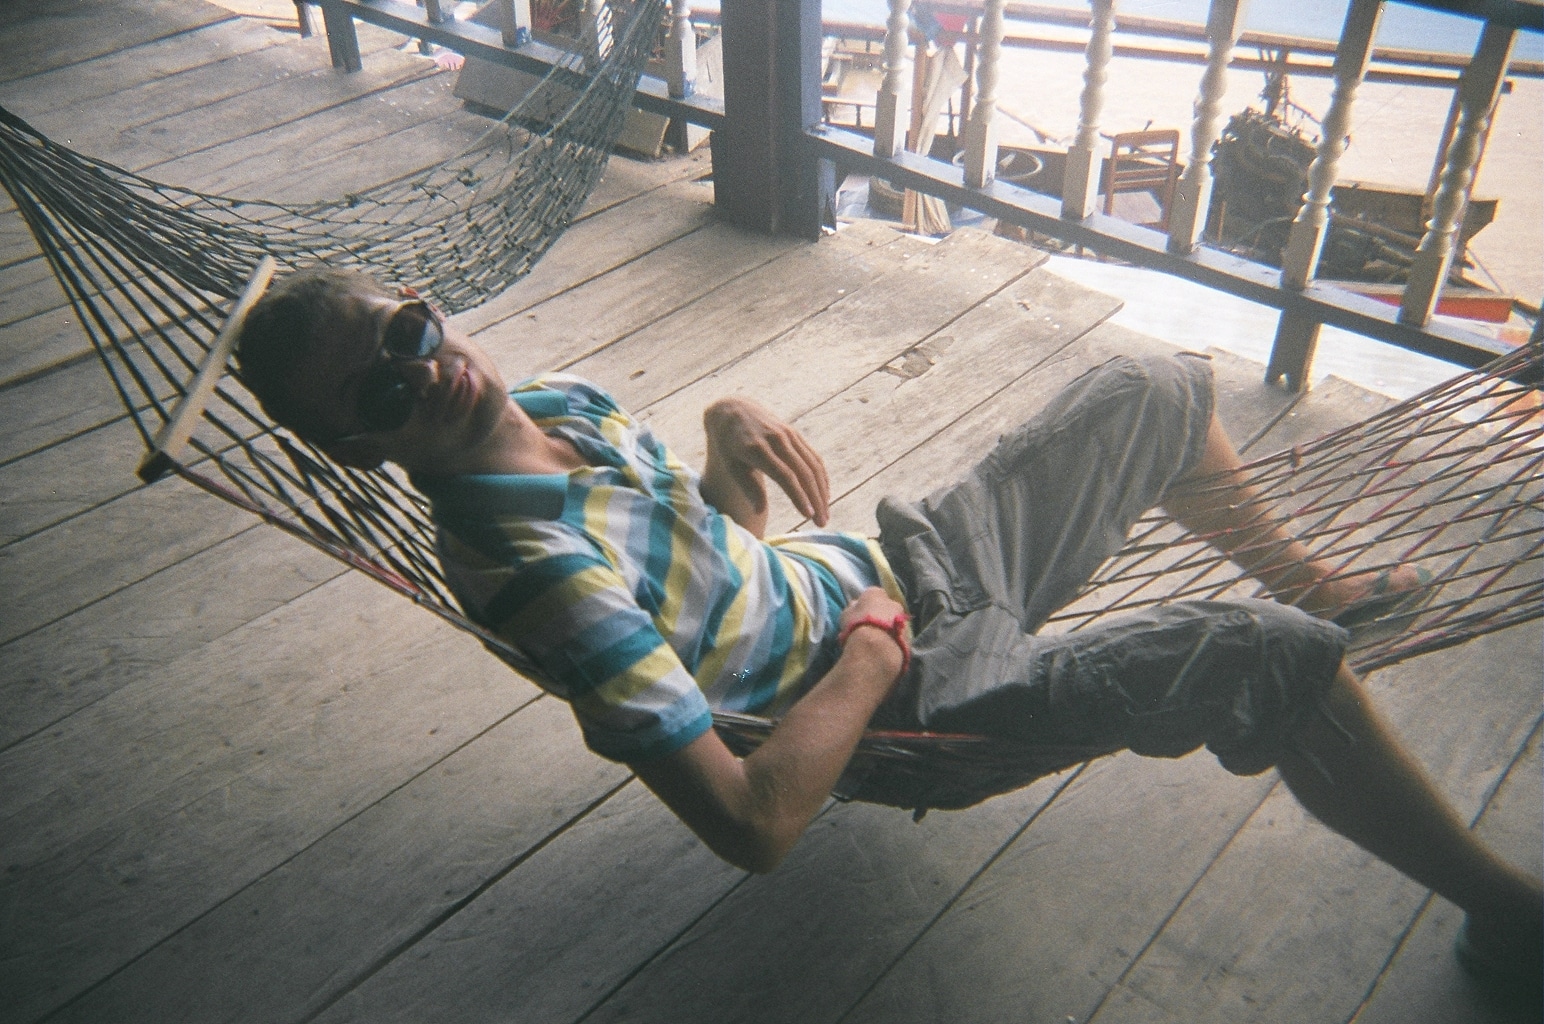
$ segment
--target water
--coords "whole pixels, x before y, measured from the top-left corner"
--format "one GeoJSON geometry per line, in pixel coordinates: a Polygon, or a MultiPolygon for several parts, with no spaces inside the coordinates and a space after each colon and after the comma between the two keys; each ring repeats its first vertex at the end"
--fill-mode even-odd
{"type": "MultiPolygon", "coordinates": [[[[1469,55],[1473,53],[1481,25],[1477,19],[1390,2],[1386,7],[1376,40],[1376,45],[1469,55]]],[[[1245,23],[1247,29],[1291,34],[1332,41],[1339,38],[1349,0],[1259,0],[1247,7],[1245,23]]],[[[1116,8],[1122,13],[1204,24],[1209,0],[1125,0],[1116,8]]],[[[823,15],[825,19],[883,25],[888,14],[885,0],[823,0],[823,15]]],[[[1513,55],[1518,59],[1544,60],[1544,34],[1524,32],[1519,34],[1513,55]]],[[[1087,10],[1086,0],[1038,0],[1046,5],[1087,10]]]]}

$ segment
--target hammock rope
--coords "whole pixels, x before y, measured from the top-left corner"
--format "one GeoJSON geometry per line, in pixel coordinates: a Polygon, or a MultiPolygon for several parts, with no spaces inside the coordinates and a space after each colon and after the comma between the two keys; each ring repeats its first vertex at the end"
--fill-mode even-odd
{"type": "MultiPolygon", "coordinates": [[[[546,78],[536,93],[463,154],[428,171],[326,203],[295,207],[215,196],[157,183],[49,141],[18,118],[0,109],[0,178],[23,214],[149,449],[204,363],[236,296],[265,253],[289,268],[313,261],[356,266],[420,289],[454,312],[469,307],[526,273],[572,218],[601,172],[660,24],[664,0],[642,0],[585,86],[572,85],[584,55],[546,78]],[[563,109],[538,135],[525,113],[563,109]]],[[[1260,528],[1280,524],[1305,541],[1315,557],[1347,574],[1418,563],[1433,575],[1416,610],[1352,650],[1351,664],[1364,672],[1544,615],[1544,414],[1540,403],[1541,346],[1535,341],[1484,370],[1472,371],[1326,437],[1250,463],[1241,472],[1254,493],[1240,538],[1244,553],[1265,553],[1260,528]]],[[[214,388],[189,441],[192,453],[167,467],[190,483],[236,504],[382,582],[465,630],[534,681],[542,677],[525,656],[461,615],[438,567],[427,503],[391,468],[366,473],[332,464],[321,452],[270,424],[237,378],[228,372],[214,388]]],[[[837,793],[913,809],[964,806],[1108,751],[1020,746],[984,737],[872,732],[863,741],[837,793]]],[[[1070,631],[1111,613],[1177,599],[1261,595],[1261,590],[1206,537],[1190,536],[1158,512],[1140,521],[1126,546],[1046,628],[1070,631]]],[[[746,754],[774,725],[754,716],[719,714],[715,723],[733,750],[746,754]]],[[[1193,496],[1231,494],[1234,479],[1192,482],[1193,496]]]]}

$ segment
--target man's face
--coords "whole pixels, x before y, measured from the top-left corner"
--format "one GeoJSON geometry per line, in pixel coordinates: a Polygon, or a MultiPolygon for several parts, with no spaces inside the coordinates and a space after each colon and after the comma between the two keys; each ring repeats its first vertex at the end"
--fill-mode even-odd
{"type": "Polygon", "coordinates": [[[410,298],[396,299],[374,294],[347,295],[334,330],[299,362],[290,378],[291,393],[312,415],[322,447],[341,461],[354,465],[372,465],[387,459],[411,471],[437,475],[451,472],[489,436],[510,404],[505,386],[492,362],[480,348],[433,314],[423,348],[431,347],[437,331],[444,335],[437,348],[417,359],[404,354],[415,350],[399,343],[404,337],[416,344],[426,317],[410,298]],[[385,346],[388,334],[396,341],[389,351],[385,346]]]}

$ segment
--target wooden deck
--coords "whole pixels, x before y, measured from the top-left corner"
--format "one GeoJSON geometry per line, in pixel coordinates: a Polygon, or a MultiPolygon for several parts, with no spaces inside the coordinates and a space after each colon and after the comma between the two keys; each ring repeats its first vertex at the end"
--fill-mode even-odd
{"type": "MultiPolygon", "coordinates": [[[[912,818],[884,807],[832,804],[778,872],[751,878],[717,861],[622,769],[586,753],[567,709],[487,656],[476,643],[371,582],[175,480],[137,486],[139,444],[14,208],[0,203],[0,796],[0,1022],[112,1022],[864,1022],[1345,1022],[1521,1021],[1529,1014],[1487,1003],[1463,978],[1448,952],[1458,912],[1305,818],[1273,775],[1237,780],[1204,754],[1173,761],[1111,757],[967,811],[912,818]]],[[[813,245],[747,235],[714,222],[704,157],[647,164],[616,159],[584,218],[519,287],[461,318],[513,376],[560,366],[599,380],[693,460],[701,458],[700,408],[715,394],[750,393],[799,425],[827,455],[840,527],[867,530],[879,494],[917,494],[965,465],[1091,361],[1151,342],[1105,322],[1120,303],[1045,273],[1034,250],[968,231],[931,246],[869,223],[813,245]]],[[[153,177],[215,191],[299,198],[341,193],[446,155],[481,128],[428,63],[384,34],[362,31],[366,71],[346,78],[329,69],[325,46],[192,0],[69,0],[10,13],[0,31],[0,103],[59,139],[153,177]]],[[[1466,815],[1509,858],[1541,870],[1540,629],[1530,624],[1375,675],[1375,697],[1466,815]]],[[[1271,451],[1367,414],[1383,400],[1335,381],[1297,400],[1259,384],[1261,368],[1216,354],[1224,418],[1251,452],[1271,451]]]]}

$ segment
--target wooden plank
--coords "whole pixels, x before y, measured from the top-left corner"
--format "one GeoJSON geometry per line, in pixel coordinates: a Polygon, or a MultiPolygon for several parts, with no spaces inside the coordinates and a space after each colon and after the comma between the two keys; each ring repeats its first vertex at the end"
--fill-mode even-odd
{"type": "Polygon", "coordinates": [[[204,644],[209,643],[345,572],[343,565],[282,533],[259,524],[8,644],[0,645],[0,699],[7,711],[0,723],[0,751],[116,691],[158,672],[161,667],[204,644]]]}
{"type": "Polygon", "coordinates": [[[1270,789],[1268,779],[1233,780],[1225,796],[1214,791],[1219,769],[1207,754],[1164,762],[1123,754],[1093,763],[889,970],[844,1021],[865,1022],[949,1021],[964,1024],[1010,1020],[1083,1021],[1155,927],[1227,841],[1232,827],[1270,789]]]}
{"type": "Polygon", "coordinates": [[[524,310],[517,319],[499,325],[506,329],[485,331],[478,337],[510,380],[517,380],[549,368],[565,367],[682,308],[720,285],[755,269],[804,244],[784,237],[752,234],[721,224],[712,224],[660,246],[623,265],[524,310]]]}
{"type": "Polygon", "coordinates": [[[145,452],[144,442],[129,420],[121,419],[100,429],[46,448],[30,456],[0,466],[0,547],[41,531],[141,486],[132,469],[145,452]]]}
{"type": "Polygon", "coordinates": [[[250,512],[216,499],[179,480],[169,480],[132,492],[50,529],[0,548],[0,585],[9,597],[0,609],[0,643],[12,640],[217,543],[252,524],[250,512]]]}
{"type": "Polygon", "coordinates": [[[478,139],[489,128],[488,121],[460,108],[451,91],[451,75],[427,74],[367,92],[301,118],[291,119],[156,163],[148,171],[158,179],[188,185],[213,194],[259,198],[291,204],[336,200],[450,158],[478,139]],[[409,133],[384,166],[376,167],[366,155],[380,156],[377,146],[404,133],[409,133]]]}
{"type": "MultiPolygon", "coordinates": [[[[1146,351],[1174,351],[1173,347],[1106,321],[1054,363],[1039,368],[1035,375],[1019,380],[989,403],[971,410],[914,451],[891,464],[879,477],[862,482],[839,504],[833,521],[839,528],[872,534],[878,530],[872,514],[880,499],[889,493],[906,500],[918,500],[941,484],[964,476],[991,448],[999,437],[1031,417],[1068,383],[1091,366],[1122,353],[1146,351]]],[[[1223,353],[1211,352],[1218,397],[1218,414],[1231,434],[1243,437],[1254,433],[1296,399],[1288,393],[1259,383],[1259,366],[1223,353]]]]}
{"type": "Polygon", "coordinates": [[[1,885],[15,917],[0,975],[11,1012],[26,1020],[54,1009],[480,735],[530,701],[536,691],[488,656],[475,641],[358,574],[350,574],[215,642],[147,673],[141,679],[0,755],[0,860],[10,867],[1,885]],[[370,638],[366,644],[339,642],[350,635],[370,638]]]}
{"type": "Polygon", "coordinates": [[[90,351],[89,342],[72,308],[66,306],[0,328],[0,388],[19,383],[50,369],[80,358],[90,351]]]}
{"type": "Polygon", "coordinates": [[[305,40],[293,52],[287,47],[254,55],[265,59],[252,61],[267,84],[210,98],[183,110],[124,128],[120,134],[126,146],[162,154],[160,160],[147,164],[147,170],[166,160],[178,158],[302,118],[439,73],[432,62],[388,46],[374,54],[366,71],[344,76],[306,60],[305,40]],[[272,53],[293,54],[296,72],[275,79],[266,59],[272,53]]]}
{"type": "MultiPolygon", "coordinates": [[[[1427,900],[1415,926],[1405,938],[1371,994],[1353,1018],[1353,1024],[1445,1024],[1459,1020],[1471,1024],[1531,1024],[1540,1018],[1537,1005],[1488,997],[1462,969],[1453,955],[1453,943],[1464,916],[1455,906],[1436,896],[1427,900]]],[[[1537,728],[1520,757],[1512,764],[1494,795],[1489,799],[1476,827],[1477,834],[1502,856],[1538,877],[1544,869],[1544,795],[1541,790],[1540,732],[1537,728]]]]}
{"type": "MultiPolygon", "coordinates": [[[[419,930],[453,913],[476,892],[503,876],[522,876],[527,856],[552,857],[543,844],[629,776],[623,767],[586,753],[573,715],[562,701],[543,698],[480,735],[172,936],[50,1019],[64,1021],[164,1022],[170,1020],[276,1021],[306,1019],[400,948],[413,943],[419,930]]],[[[634,881],[659,892],[696,886],[713,893],[730,870],[690,838],[660,827],[640,837],[632,858],[620,853],[612,827],[640,818],[635,794],[631,817],[608,802],[577,827],[605,834],[607,848],[582,851],[595,856],[588,865],[570,862],[569,886],[585,877],[620,895],[634,881]],[[640,871],[636,854],[665,846],[649,864],[670,863],[661,875],[640,871]]],[[[597,968],[607,963],[576,916],[587,903],[596,925],[607,919],[592,890],[587,901],[565,906],[547,892],[540,907],[522,906],[512,919],[490,916],[491,893],[479,899],[446,930],[496,931],[519,942],[560,928],[597,968]]],[[[618,958],[648,948],[632,923],[611,919],[612,930],[626,937],[618,958]]],[[[535,979],[498,970],[503,997],[528,993],[535,979]]],[[[438,956],[428,964],[431,992],[444,986],[444,962],[438,956]]],[[[420,963],[426,950],[418,943],[413,960],[420,963]]],[[[541,958],[553,958],[559,951],[544,948],[541,958]]]]}
{"type": "Polygon", "coordinates": [[[233,18],[232,13],[201,0],[111,0],[99,3],[82,0],[67,0],[34,7],[21,17],[7,16],[7,26],[0,36],[0,49],[6,56],[0,63],[0,81],[9,81],[91,59],[101,55],[233,18]]]}
{"type": "Polygon", "coordinates": [[[833,477],[854,486],[910,455],[926,439],[967,414],[973,406],[990,404],[996,395],[1047,361],[1065,357],[1062,351],[1120,309],[1121,301],[1043,271],[1034,271],[990,297],[934,335],[918,343],[800,418],[799,424],[816,443],[833,477]]]}
{"type": "Polygon", "coordinates": [[[321,1023],[436,1020],[575,1021],[605,993],[746,877],[711,854],[654,796],[634,782],[480,895],[472,904],[345,995],[317,1019],[321,1023]]]}
{"type": "Polygon", "coordinates": [[[875,222],[859,222],[817,245],[795,247],[764,266],[724,284],[673,313],[629,334],[623,341],[599,351],[568,367],[568,371],[602,383],[628,411],[641,411],[703,375],[726,366],[797,325],[822,313],[829,307],[926,250],[926,244],[875,222]]]}
{"type": "Polygon", "coordinates": [[[902,268],[851,295],[722,371],[707,375],[675,394],[668,406],[649,410],[639,415],[688,462],[699,462],[704,448],[700,420],[701,409],[714,398],[735,393],[754,398],[790,422],[951,323],[974,304],[1018,279],[1039,261],[1022,247],[982,233],[961,231],[905,264],[902,268]]]}
{"type": "Polygon", "coordinates": [[[11,325],[40,313],[59,308],[67,304],[68,300],[43,257],[39,254],[0,268],[0,327],[11,325]]]}
{"type": "Polygon", "coordinates": [[[9,194],[0,189],[0,205],[6,206],[6,211],[0,214],[0,266],[8,266],[41,256],[41,252],[35,243],[20,213],[10,201],[9,194]]]}
{"type": "Polygon", "coordinates": [[[0,462],[9,462],[53,443],[124,417],[123,406],[99,360],[93,357],[76,361],[20,383],[0,386],[0,462]]]}
{"type": "Polygon", "coordinates": [[[837,806],[817,821],[781,869],[771,877],[750,879],[585,1019],[604,1020],[706,1022],[727,1019],[812,1022],[836,1020],[941,911],[954,904],[980,868],[990,863],[1034,817],[1065,778],[1050,778],[966,812],[934,812],[914,826],[896,809],[856,804],[837,806]]]}
{"type": "MultiPolygon", "coordinates": [[[[129,45],[90,59],[0,84],[0,105],[29,120],[56,113],[64,118],[71,109],[81,110],[156,79],[177,75],[240,54],[249,53],[285,43],[293,37],[248,18],[228,18],[138,45],[129,45]]],[[[9,45],[0,29],[0,48],[9,45]]]]}
{"type": "MultiPolygon", "coordinates": [[[[677,181],[649,191],[609,209],[606,218],[588,218],[573,225],[528,275],[502,294],[455,317],[455,324],[467,334],[478,335],[539,303],[631,261],[657,247],[708,225],[712,220],[712,187],[693,181],[677,181]]],[[[495,333],[489,345],[497,347],[499,334],[495,333]]],[[[512,322],[507,329],[518,330],[512,322]]]]}
{"type": "Polygon", "coordinates": [[[40,131],[85,154],[140,173],[166,161],[325,110],[347,100],[433,73],[433,63],[393,49],[402,37],[378,30],[363,37],[372,53],[372,65],[363,73],[345,76],[334,73],[327,62],[325,44],[314,39],[240,52],[109,94],[83,106],[31,113],[25,106],[15,111],[40,131]]]}
{"type": "MultiPolygon", "coordinates": [[[[1427,891],[1310,819],[1279,785],[1091,1019],[1098,1024],[1150,1018],[1155,1004],[1187,1021],[1346,1020],[1353,1014],[1417,914],[1427,891]]],[[[1378,706],[1463,816],[1470,818],[1539,722],[1537,656],[1544,630],[1531,623],[1377,673],[1368,686],[1378,706]]]]}

